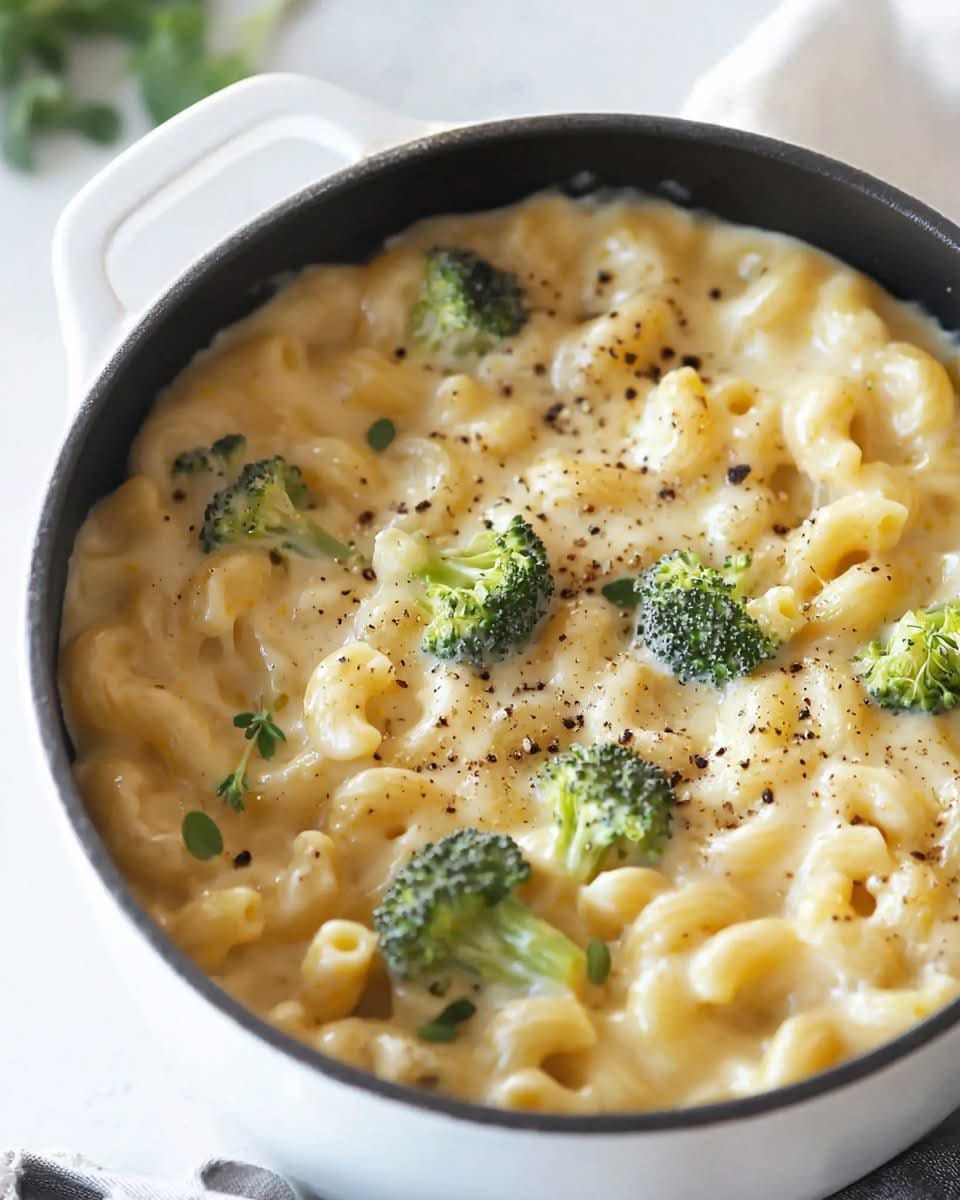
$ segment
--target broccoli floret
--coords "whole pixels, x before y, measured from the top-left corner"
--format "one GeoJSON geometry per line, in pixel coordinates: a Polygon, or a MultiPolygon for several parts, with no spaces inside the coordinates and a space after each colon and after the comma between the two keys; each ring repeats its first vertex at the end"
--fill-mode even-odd
{"type": "Polygon", "coordinates": [[[906,612],[893,626],[885,640],[870,642],[854,660],[859,677],[873,701],[885,708],[941,713],[960,705],[960,600],[955,600],[923,610],[906,612]]]}
{"type": "Polygon", "coordinates": [[[349,558],[354,550],[322,529],[303,511],[309,498],[299,468],[286,462],[280,455],[275,457],[246,464],[234,482],[215,494],[207,506],[200,534],[200,542],[206,553],[227,545],[247,541],[263,542],[278,550],[291,552],[307,557],[349,558]]]}
{"type": "Polygon", "coordinates": [[[390,970],[401,977],[420,979],[434,971],[459,967],[482,977],[485,981],[527,987],[542,980],[574,987],[582,978],[585,968],[585,953],[562,933],[539,918],[511,894],[516,887],[529,879],[532,869],[511,837],[464,828],[422,848],[402,867],[373,915],[380,948],[390,970]]]}
{"type": "Polygon", "coordinates": [[[526,644],[548,608],[554,585],[545,547],[528,522],[516,514],[503,532],[483,531],[463,550],[438,550],[430,546],[428,561],[416,574],[427,582],[423,600],[431,619],[423,635],[422,646],[424,651],[440,659],[465,663],[480,667],[503,659],[526,644]]]}
{"type": "Polygon", "coordinates": [[[246,438],[240,434],[227,434],[213,442],[210,447],[199,447],[179,453],[175,458],[171,467],[171,475],[193,475],[212,471],[221,474],[234,465],[242,454],[246,444],[246,438]]]}
{"type": "Polygon", "coordinates": [[[612,854],[648,863],[656,861],[670,835],[671,811],[675,799],[669,778],[660,769],[621,744],[609,743],[590,746],[574,745],[550,761],[535,781],[538,797],[552,810],[558,829],[556,853],[570,875],[584,882],[596,877],[612,854]]]}
{"type": "Polygon", "coordinates": [[[424,279],[419,298],[411,313],[411,337],[431,351],[442,351],[456,357],[487,352],[503,339],[518,333],[528,319],[523,290],[515,274],[499,269],[469,250],[437,246],[425,254],[424,279]]]}
{"type": "Polygon", "coordinates": [[[744,559],[728,560],[722,572],[704,565],[698,555],[689,551],[675,551],[661,558],[639,579],[637,635],[681,682],[704,681],[719,686],[751,671],[778,651],[779,642],[765,631],[748,612],[741,591],[744,559]]]}

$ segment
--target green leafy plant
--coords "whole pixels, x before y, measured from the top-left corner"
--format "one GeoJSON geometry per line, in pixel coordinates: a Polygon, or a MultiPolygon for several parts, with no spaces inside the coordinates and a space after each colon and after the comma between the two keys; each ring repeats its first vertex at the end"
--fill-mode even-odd
{"type": "Polygon", "coordinates": [[[273,757],[280,742],[286,740],[285,733],[272,721],[272,713],[264,708],[256,712],[244,712],[236,714],[233,719],[234,726],[243,729],[246,743],[236,768],[217,785],[216,794],[223,799],[236,811],[244,811],[244,795],[248,788],[246,773],[254,747],[263,759],[269,759],[273,757]]]}
{"type": "Polygon", "coordinates": [[[27,80],[17,89],[6,110],[2,138],[3,154],[8,163],[26,172],[33,168],[35,138],[39,133],[55,130],[79,132],[97,143],[108,144],[119,134],[120,122],[117,112],[108,105],[81,102],[72,97],[62,79],[54,74],[46,72],[27,80]]]}
{"type": "Polygon", "coordinates": [[[93,36],[120,38],[135,48],[131,66],[138,76],[144,106],[157,124],[211,93],[254,73],[263,42],[289,4],[289,0],[275,0],[248,21],[235,49],[218,55],[209,50],[207,13],[203,0],[0,0],[0,87],[7,92],[3,122],[2,149],[7,162],[25,172],[33,168],[35,143],[42,134],[58,130],[76,132],[100,144],[114,141],[121,129],[120,114],[113,105],[76,98],[66,80],[71,56],[78,43],[93,36]]]}

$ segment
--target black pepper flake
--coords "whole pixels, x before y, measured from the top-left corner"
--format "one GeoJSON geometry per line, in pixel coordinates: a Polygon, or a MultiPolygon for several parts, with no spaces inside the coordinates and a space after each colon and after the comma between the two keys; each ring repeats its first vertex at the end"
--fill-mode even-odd
{"type": "Polygon", "coordinates": [[[693,760],[696,767],[702,770],[708,766],[708,759],[700,754],[694,756],[693,760]]]}
{"type": "Polygon", "coordinates": [[[769,787],[762,789],[761,798],[764,804],[770,804],[774,802],[774,793],[769,787]]]}
{"type": "Polygon", "coordinates": [[[633,365],[637,361],[637,357],[636,353],[632,352],[626,352],[624,355],[624,359],[625,363],[629,365],[633,365]]]}
{"type": "Polygon", "coordinates": [[[544,376],[547,371],[546,365],[541,362],[537,362],[533,368],[534,374],[538,376],[544,376]]]}
{"type": "Polygon", "coordinates": [[[523,750],[526,754],[533,755],[540,753],[541,749],[540,745],[528,735],[522,739],[521,746],[523,750]]]}
{"type": "Polygon", "coordinates": [[[773,532],[779,536],[786,536],[789,531],[787,526],[777,523],[772,526],[773,532]]]}
{"type": "Polygon", "coordinates": [[[431,501],[425,499],[415,504],[415,510],[417,513],[421,513],[432,507],[431,501]]]}
{"type": "Polygon", "coordinates": [[[672,347],[668,346],[665,346],[661,349],[660,354],[661,358],[665,361],[670,361],[675,357],[676,353],[672,347]]]}
{"type": "Polygon", "coordinates": [[[248,866],[252,860],[252,853],[248,850],[242,850],[235,855],[233,859],[233,866],[238,869],[248,866]]]}
{"type": "Polygon", "coordinates": [[[689,367],[698,370],[702,364],[702,360],[700,356],[692,354],[687,354],[682,356],[681,361],[683,366],[689,367]]]}
{"type": "Polygon", "coordinates": [[[673,501],[676,497],[676,491],[672,487],[664,486],[658,493],[659,499],[666,501],[673,501]]]}
{"type": "Polygon", "coordinates": [[[729,468],[727,472],[727,479],[730,484],[735,485],[739,485],[747,478],[751,471],[750,465],[746,464],[737,464],[729,468]]]}
{"type": "Polygon", "coordinates": [[[172,500],[176,502],[183,502],[186,498],[186,494],[183,490],[178,488],[172,492],[172,500]]]}
{"type": "Polygon", "coordinates": [[[715,300],[720,300],[723,295],[722,289],[718,287],[712,287],[708,293],[710,299],[715,300]]]}
{"type": "Polygon", "coordinates": [[[375,570],[372,567],[368,566],[363,569],[362,574],[363,579],[369,582],[374,582],[377,578],[375,570]]]}
{"type": "Polygon", "coordinates": [[[636,389],[633,387],[628,387],[625,391],[625,398],[628,400],[632,400],[636,398],[638,394],[636,389]]]}
{"type": "Polygon", "coordinates": [[[362,526],[368,525],[374,520],[375,514],[372,510],[364,510],[357,516],[357,523],[362,526]]]}
{"type": "Polygon", "coordinates": [[[620,735],[618,739],[619,744],[624,745],[628,745],[633,741],[634,735],[633,731],[629,728],[625,728],[620,735]]]}
{"type": "Polygon", "coordinates": [[[610,271],[602,270],[597,273],[597,282],[602,285],[608,284],[612,281],[613,277],[610,271]]]}

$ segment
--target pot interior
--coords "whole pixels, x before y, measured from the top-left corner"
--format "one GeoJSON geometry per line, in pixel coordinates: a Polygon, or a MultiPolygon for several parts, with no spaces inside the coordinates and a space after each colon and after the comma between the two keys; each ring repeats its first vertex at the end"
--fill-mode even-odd
{"type": "MultiPolygon", "coordinates": [[[[69,772],[70,749],[57,694],[57,662],[62,601],[70,553],[78,530],[93,503],[122,482],[131,441],[156,396],[213,336],[270,297],[276,277],[312,263],[361,261],[376,251],[386,238],[422,218],[444,212],[482,210],[514,202],[535,191],[556,185],[575,195],[601,187],[633,187],[731,220],[793,235],[827,251],[873,277],[895,295],[919,302],[947,329],[960,329],[960,288],[955,288],[960,260],[960,229],[902,194],[837,163],[746,134],[658,118],[586,116],[525,119],[455,131],[379,155],[319,183],[254,223],[194,267],[150,312],[122,346],[94,386],[60,456],[46,502],[36,546],[29,603],[32,676],[43,738],[67,811],[91,858],[115,893],[123,889],[87,819],[69,772]]],[[[929,1023],[939,1030],[956,1020],[955,1006],[929,1023]]]]}

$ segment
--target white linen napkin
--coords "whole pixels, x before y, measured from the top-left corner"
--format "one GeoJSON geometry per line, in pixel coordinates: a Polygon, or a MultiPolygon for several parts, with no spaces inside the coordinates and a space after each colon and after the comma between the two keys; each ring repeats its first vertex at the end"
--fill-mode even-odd
{"type": "Polygon", "coordinates": [[[854,164],[917,196],[953,219],[960,220],[960,0],[787,0],[742,43],[696,83],[683,109],[683,116],[763,133],[806,146],[854,164]]]}

